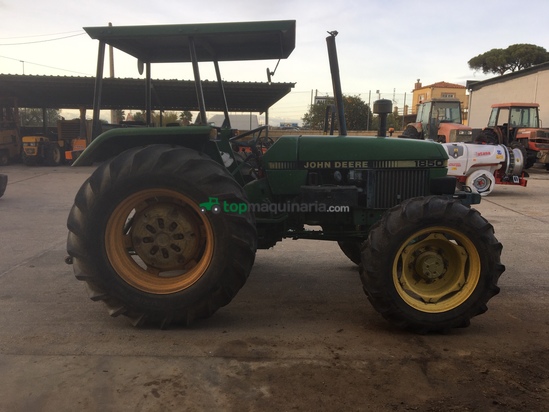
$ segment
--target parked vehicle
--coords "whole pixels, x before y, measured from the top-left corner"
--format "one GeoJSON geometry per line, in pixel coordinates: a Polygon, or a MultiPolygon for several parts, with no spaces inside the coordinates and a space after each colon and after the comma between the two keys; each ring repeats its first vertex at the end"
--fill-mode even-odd
{"type": "Polygon", "coordinates": [[[444,99],[440,98],[423,102],[418,105],[417,112],[416,122],[408,124],[405,128],[403,132],[399,137],[415,139],[430,139],[441,143],[471,141],[472,131],[470,127],[463,125],[461,102],[457,99],[444,99]]]}
{"type": "MultiPolygon", "coordinates": [[[[480,202],[479,194],[455,190],[456,178],[447,175],[448,154],[443,146],[436,142],[347,135],[335,41],[336,32],[330,32],[327,43],[340,135],[305,136],[298,133],[282,136],[264,152],[256,143],[262,127],[241,135],[228,128],[217,128],[204,123],[183,127],[127,129],[114,129],[97,136],[74,163],[74,167],[101,162],[76,195],[67,223],[69,231],[67,250],[77,279],[87,282],[93,300],[105,302],[111,316],[126,315],[135,326],[148,323],[166,327],[172,323],[185,324],[210,316],[233,299],[250,274],[257,248],[268,249],[284,238],[337,241],[347,256],[361,263],[359,271],[364,290],[375,309],[396,326],[422,333],[467,326],[471,318],[486,312],[486,304],[499,290],[497,282],[505,267],[500,263],[501,245],[495,237],[493,227],[470,204],[480,202]],[[254,162],[237,157],[232,147],[249,146],[254,162]]],[[[194,70],[200,119],[207,119],[198,62],[213,62],[221,87],[220,61],[287,58],[295,47],[295,21],[260,22],[84,28],[91,37],[99,40],[98,87],[100,91],[105,45],[110,45],[132,55],[145,64],[165,62],[191,62],[194,70]]],[[[378,114],[386,117],[387,109],[378,114]]]]}
{"type": "Polygon", "coordinates": [[[504,145],[510,148],[517,148],[521,150],[525,159],[525,169],[532,167],[537,162],[544,164],[546,169],[549,170],[549,129],[541,127],[539,116],[539,104],[535,103],[500,103],[493,104],[487,127],[476,137],[475,141],[479,143],[500,144],[504,145]]]}
{"type": "Polygon", "coordinates": [[[57,166],[66,162],[71,162],[86,148],[86,131],[81,131],[79,118],[72,120],[58,120],[56,133],[51,133],[45,136],[40,134],[22,136],[22,142],[23,148],[22,155],[22,159],[25,164],[30,166],[39,164],[50,166],[57,166]]]}

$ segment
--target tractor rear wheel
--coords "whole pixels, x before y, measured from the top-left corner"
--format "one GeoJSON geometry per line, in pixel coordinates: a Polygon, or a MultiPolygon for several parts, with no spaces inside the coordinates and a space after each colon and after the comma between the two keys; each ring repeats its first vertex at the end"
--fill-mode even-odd
{"type": "Polygon", "coordinates": [[[347,258],[349,258],[354,264],[360,265],[361,261],[361,243],[357,241],[337,241],[338,245],[347,258]]]}
{"type": "Polygon", "coordinates": [[[165,327],[172,323],[187,324],[195,319],[209,317],[219,308],[229,303],[246,281],[254,261],[257,242],[256,231],[252,215],[247,211],[239,213],[221,213],[201,212],[199,205],[214,194],[229,203],[247,203],[242,189],[222,165],[193,150],[160,145],[131,149],[101,165],[83,185],[77,194],[68,219],[69,234],[67,247],[77,279],[85,281],[89,287],[91,300],[103,300],[112,316],[127,315],[134,325],[153,324],[165,327]]]}
{"type": "Polygon", "coordinates": [[[400,137],[404,138],[417,139],[421,139],[421,136],[419,132],[415,127],[411,125],[407,125],[405,129],[400,137]]]}
{"type": "Polygon", "coordinates": [[[479,144],[488,144],[495,145],[500,144],[500,139],[497,134],[495,130],[491,129],[484,129],[478,134],[474,140],[474,143],[479,144]]]}
{"type": "Polygon", "coordinates": [[[397,326],[420,333],[449,330],[456,327],[468,326],[471,318],[487,311],[487,301],[499,292],[498,279],[505,269],[500,260],[502,245],[495,239],[493,227],[475,210],[445,197],[432,196],[421,198],[412,198],[389,210],[379,222],[375,224],[362,248],[361,280],[368,298],[374,307],[384,317],[397,326]]]}

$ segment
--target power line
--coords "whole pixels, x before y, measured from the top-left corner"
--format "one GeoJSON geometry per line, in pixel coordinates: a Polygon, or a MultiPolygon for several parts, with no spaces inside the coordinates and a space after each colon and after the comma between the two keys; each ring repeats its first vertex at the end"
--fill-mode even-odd
{"type": "Polygon", "coordinates": [[[76,33],[80,33],[83,31],[81,30],[75,30],[71,31],[63,32],[46,34],[32,35],[20,36],[4,37],[0,37],[0,40],[5,40],[18,39],[25,38],[44,37],[55,36],[60,35],[76,33]]]}
{"type": "Polygon", "coordinates": [[[89,73],[85,73],[69,70],[51,66],[35,63],[27,61],[20,59],[13,58],[5,56],[0,56],[0,58],[8,59],[11,60],[19,62],[25,64],[29,64],[33,65],[47,68],[57,70],[69,72],[83,75],[90,76],[90,74],[89,73]]]}
{"type": "Polygon", "coordinates": [[[81,36],[85,34],[84,32],[81,33],[67,36],[55,38],[54,39],[40,40],[27,42],[11,43],[0,43],[0,46],[8,46],[25,45],[41,43],[55,41],[69,38],[74,37],[81,36]]]}

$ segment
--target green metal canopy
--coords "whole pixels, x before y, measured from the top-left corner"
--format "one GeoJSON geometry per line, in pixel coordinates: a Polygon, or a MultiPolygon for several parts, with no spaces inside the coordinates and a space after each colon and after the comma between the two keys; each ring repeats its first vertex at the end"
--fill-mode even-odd
{"type": "Polygon", "coordinates": [[[91,38],[101,41],[137,58],[143,63],[191,62],[191,57],[188,51],[190,40],[194,41],[198,62],[279,59],[283,59],[289,56],[295,47],[295,40],[296,24],[295,20],[283,20],[281,21],[263,21],[228,23],[162,25],[137,26],[118,26],[88,27],[84,28],[91,38]]]}
{"type": "MultiPolygon", "coordinates": [[[[15,98],[19,107],[32,108],[51,108],[66,109],[93,108],[95,78],[89,77],[10,75],[0,74],[0,97],[15,98]]],[[[251,112],[263,113],[290,92],[296,83],[232,82],[224,82],[227,103],[230,111],[251,112]]],[[[198,110],[197,97],[193,81],[185,80],[151,80],[151,110],[198,110]]],[[[135,79],[105,78],[102,96],[102,109],[124,109],[145,110],[145,84],[143,79],[135,79]]],[[[202,84],[208,111],[223,111],[225,102],[220,98],[218,81],[203,81],[202,84]]]]}

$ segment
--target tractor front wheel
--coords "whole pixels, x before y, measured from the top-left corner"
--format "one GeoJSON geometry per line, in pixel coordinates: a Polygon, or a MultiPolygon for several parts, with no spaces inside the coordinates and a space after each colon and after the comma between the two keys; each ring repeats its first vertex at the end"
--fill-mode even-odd
{"type": "Polygon", "coordinates": [[[150,323],[165,327],[172,323],[187,324],[195,319],[209,317],[219,308],[229,303],[246,281],[254,260],[257,241],[253,218],[249,212],[233,213],[220,213],[202,212],[198,205],[214,195],[227,202],[246,203],[244,191],[222,165],[190,149],[158,145],[142,148],[131,149],[99,167],[82,186],[77,195],[68,219],[69,234],[67,250],[72,259],[75,276],[88,284],[91,300],[101,300],[106,304],[112,316],[125,315],[136,325],[150,323]]]}
{"type": "Polygon", "coordinates": [[[51,166],[58,166],[62,163],[63,157],[63,155],[59,146],[56,142],[52,142],[46,149],[45,157],[46,165],[51,166]]]}
{"type": "Polygon", "coordinates": [[[444,331],[457,327],[468,326],[471,318],[487,311],[487,301],[499,292],[497,282],[505,267],[500,263],[501,245],[495,238],[493,228],[476,210],[463,205],[457,201],[442,197],[433,196],[410,199],[391,209],[372,228],[367,241],[363,244],[362,253],[361,279],[368,298],[374,307],[384,317],[398,326],[420,333],[435,331],[444,331]]]}
{"type": "Polygon", "coordinates": [[[30,156],[26,155],[23,151],[22,158],[22,162],[27,166],[34,166],[38,163],[37,158],[37,156],[30,156]]]}

